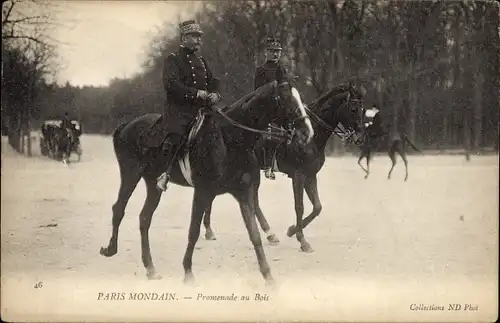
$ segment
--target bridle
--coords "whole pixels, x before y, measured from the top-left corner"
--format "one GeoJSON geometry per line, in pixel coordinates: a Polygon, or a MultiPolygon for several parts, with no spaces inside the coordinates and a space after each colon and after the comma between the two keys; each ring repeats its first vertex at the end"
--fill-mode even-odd
{"type": "MultiPolygon", "coordinates": [[[[362,138],[354,139],[356,131],[351,129],[346,129],[344,125],[340,121],[335,128],[332,127],[325,121],[308,107],[305,107],[307,112],[311,117],[315,121],[322,127],[328,131],[336,135],[344,141],[352,142],[356,145],[360,145],[362,142],[362,138]]],[[[334,113],[333,118],[338,120],[338,116],[342,110],[352,107],[352,104],[363,104],[363,99],[353,99],[351,96],[351,92],[352,91],[348,90],[347,96],[345,100],[341,105],[334,113]]],[[[363,113],[362,109],[358,109],[358,122],[362,122],[363,113]]],[[[339,94],[342,95],[346,92],[339,94]]]]}

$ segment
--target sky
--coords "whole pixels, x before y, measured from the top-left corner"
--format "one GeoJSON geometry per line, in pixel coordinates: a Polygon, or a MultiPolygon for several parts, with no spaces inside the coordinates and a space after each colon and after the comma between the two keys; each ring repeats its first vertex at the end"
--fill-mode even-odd
{"type": "Polygon", "coordinates": [[[54,32],[54,38],[61,44],[58,46],[59,62],[62,68],[58,74],[57,81],[60,85],[68,81],[74,85],[107,85],[111,79],[116,77],[120,78],[129,77],[139,71],[149,42],[156,31],[165,23],[178,24],[179,14],[181,19],[189,19],[193,18],[194,8],[186,1],[95,1],[72,0],[68,1],[53,0],[58,6],[54,10],[56,19],[60,25],[54,32]]]}

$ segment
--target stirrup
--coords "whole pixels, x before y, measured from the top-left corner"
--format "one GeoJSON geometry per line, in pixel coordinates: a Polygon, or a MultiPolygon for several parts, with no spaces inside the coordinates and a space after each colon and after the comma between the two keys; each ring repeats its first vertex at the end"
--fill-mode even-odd
{"type": "Polygon", "coordinates": [[[169,177],[170,176],[165,173],[162,173],[157,179],[157,186],[160,190],[165,191],[168,189],[169,177]]]}

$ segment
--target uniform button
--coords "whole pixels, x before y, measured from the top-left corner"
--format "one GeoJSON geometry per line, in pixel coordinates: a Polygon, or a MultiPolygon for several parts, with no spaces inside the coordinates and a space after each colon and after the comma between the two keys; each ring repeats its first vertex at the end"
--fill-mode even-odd
{"type": "Polygon", "coordinates": [[[191,59],[190,61],[189,59],[189,63],[192,63],[191,59]]]}
{"type": "Polygon", "coordinates": [[[196,84],[196,81],[192,82],[195,84],[196,84]]]}
{"type": "Polygon", "coordinates": [[[193,72],[192,76],[195,77],[195,74],[193,72]]]}

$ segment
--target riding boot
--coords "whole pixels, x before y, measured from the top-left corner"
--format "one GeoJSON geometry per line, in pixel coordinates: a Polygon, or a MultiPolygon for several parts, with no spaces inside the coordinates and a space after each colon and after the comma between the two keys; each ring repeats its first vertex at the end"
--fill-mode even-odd
{"type": "Polygon", "coordinates": [[[176,154],[176,147],[168,137],[162,145],[162,153],[165,167],[165,171],[157,178],[157,187],[161,190],[166,192],[168,184],[170,177],[170,173],[176,154]]]}

